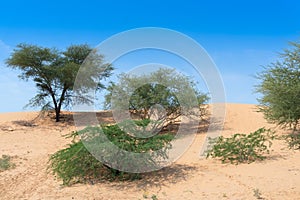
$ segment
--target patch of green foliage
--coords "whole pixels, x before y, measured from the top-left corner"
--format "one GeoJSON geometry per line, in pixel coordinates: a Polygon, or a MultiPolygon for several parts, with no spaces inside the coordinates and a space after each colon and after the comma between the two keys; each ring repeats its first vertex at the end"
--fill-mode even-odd
{"type": "Polygon", "coordinates": [[[260,82],[256,87],[256,92],[260,93],[261,97],[258,99],[259,103],[259,111],[263,113],[265,118],[270,122],[276,124],[281,127],[291,129],[294,133],[299,130],[300,120],[300,51],[300,43],[295,43],[291,43],[291,48],[284,50],[284,52],[280,54],[280,59],[277,61],[265,66],[263,71],[257,74],[257,78],[260,82]]]}
{"type": "MultiPolygon", "coordinates": [[[[120,129],[117,123],[116,125],[104,125],[101,127],[88,127],[78,132],[75,132],[70,135],[75,137],[71,144],[67,148],[60,150],[51,156],[50,161],[50,167],[53,171],[63,182],[63,184],[68,185],[79,182],[92,182],[104,180],[127,180],[139,178],[139,174],[123,172],[112,168],[96,159],[86,147],[85,142],[92,141],[96,145],[106,147],[107,143],[101,141],[99,142],[97,140],[82,138],[87,136],[95,135],[101,132],[107,137],[109,141],[123,150],[138,153],[153,152],[159,150],[160,153],[156,154],[148,154],[140,161],[147,165],[156,165],[156,159],[167,159],[168,157],[166,150],[172,148],[170,143],[174,136],[168,133],[164,134],[158,134],[152,137],[146,138],[141,138],[133,137],[120,129]],[[84,141],[78,141],[78,136],[79,134],[84,141]],[[160,151],[161,149],[165,150],[160,151]]],[[[130,165],[133,164],[129,156],[120,157],[125,160],[119,160],[122,164],[126,164],[130,165]]],[[[103,156],[114,158],[116,155],[112,153],[103,152],[103,156]]],[[[146,126],[148,122],[135,122],[135,124],[142,126],[146,126]]]]}
{"type": "Polygon", "coordinates": [[[284,140],[285,139],[287,143],[289,148],[292,149],[296,150],[300,150],[300,133],[292,133],[290,134],[286,135],[288,136],[284,136],[284,140]]]}
{"type": "Polygon", "coordinates": [[[216,158],[220,158],[223,163],[229,162],[232,164],[246,163],[250,163],[259,160],[263,160],[267,157],[264,156],[265,153],[269,153],[269,148],[270,148],[275,137],[274,133],[269,129],[261,128],[256,131],[247,135],[248,134],[235,134],[228,138],[221,136],[214,139],[210,139],[210,145],[212,146],[207,152],[207,158],[209,157],[216,158]]]}
{"type": "Polygon", "coordinates": [[[257,189],[257,188],[253,190],[253,194],[254,192],[253,196],[257,199],[264,199],[262,196],[262,195],[259,189],[257,189]]]}
{"type": "Polygon", "coordinates": [[[187,116],[204,117],[207,113],[207,106],[203,105],[209,100],[208,96],[197,89],[196,84],[191,77],[185,76],[184,74],[178,73],[173,69],[165,68],[160,68],[157,70],[148,74],[139,76],[123,73],[118,76],[118,83],[111,83],[107,88],[108,92],[105,96],[105,105],[106,109],[111,109],[120,112],[129,109],[132,118],[139,119],[154,119],[157,123],[153,124],[151,123],[153,130],[160,130],[177,121],[180,116],[187,116]]]}
{"type": "Polygon", "coordinates": [[[11,156],[7,155],[2,155],[2,158],[0,158],[0,172],[3,171],[7,170],[11,168],[14,168],[15,166],[15,164],[11,162],[11,156]]]}
{"type": "Polygon", "coordinates": [[[60,51],[55,48],[42,47],[37,45],[26,44],[22,43],[17,45],[15,49],[12,51],[11,55],[6,61],[7,66],[13,69],[17,69],[20,73],[19,78],[26,81],[31,80],[34,82],[37,89],[37,94],[32,98],[27,106],[40,107],[44,110],[55,110],[56,122],[60,121],[61,109],[65,108],[69,109],[72,101],[73,105],[75,101],[77,103],[91,104],[93,98],[89,96],[85,93],[86,90],[91,89],[97,91],[105,88],[101,81],[110,76],[113,69],[114,69],[110,63],[105,63],[104,58],[98,51],[85,44],[79,45],[71,45],[63,51],[60,51]],[[76,79],[81,83],[85,83],[80,85],[78,84],[74,88],[74,83],[76,79]],[[77,76],[79,72],[81,76],[77,76]]]}

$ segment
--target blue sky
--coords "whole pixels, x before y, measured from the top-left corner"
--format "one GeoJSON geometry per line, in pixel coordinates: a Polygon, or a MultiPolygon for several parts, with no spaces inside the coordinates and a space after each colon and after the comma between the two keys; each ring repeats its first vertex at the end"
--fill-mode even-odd
{"type": "Polygon", "coordinates": [[[261,70],[262,66],[274,61],[278,57],[277,53],[288,47],[288,41],[300,41],[300,22],[299,18],[300,8],[300,1],[281,1],[260,1],[256,0],[250,1],[173,1],[152,0],[148,1],[60,1],[56,0],[50,1],[1,1],[0,24],[0,112],[21,111],[28,101],[35,93],[34,83],[21,81],[17,79],[18,72],[5,68],[4,61],[16,45],[23,42],[62,49],[71,44],[85,43],[95,46],[107,38],[117,33],[130,29],[142,27],[160,27],[172,29],[183,33],[193,38],[205,48],[215,62],[221,73],[226,91],[227,102],[244,103],[256,103],[257,94],[253,94],[253,85],[258,83],[252,76],[261,70]]]}

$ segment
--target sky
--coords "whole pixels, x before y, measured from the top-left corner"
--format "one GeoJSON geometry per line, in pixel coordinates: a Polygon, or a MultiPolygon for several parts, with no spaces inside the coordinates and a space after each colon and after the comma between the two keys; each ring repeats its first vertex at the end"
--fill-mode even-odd
{"type": "MultiPolygon", "coordinates": [[[[4,63],[18,43],[36,44],[41,46],[54,47],[62,50],[69,45],[86,43],[94,47],[106,39],[120,32],[136,28],[147,27],[159,27],[171,29],[182,33],[194,39],[207,51],[220,71],[224,84],[226,95],[226,102],[256,104],[259,94],[254,93],[254,85],[260,83],[253,76],[263,69],[261,67],[277,60],[279,52],[288,47],[288,41],[300,41],[300,22],[299,18],[300,8],[300,2],[296,0],[260,1],[256,0],[248,1],[199,1],[174,1],[163,0],[139,1],[74,1],[37,1],[29,0],[23,1],[12,0],[1,2],[0,23],[0,112],[7,112],[22,111],[24,106],[28,103],[29,99],[34,96],[36,91],[33,82],[25,82],[18,79],[19,72],[6,67],[4,63]]],[[[126,67],[141,62],[139,61],[126,59],[126,67]]],[[[123,63],[117,63],[116,69],[123,63]]],[[[35,108],[27,108],[28,111],[35,108]]]]}

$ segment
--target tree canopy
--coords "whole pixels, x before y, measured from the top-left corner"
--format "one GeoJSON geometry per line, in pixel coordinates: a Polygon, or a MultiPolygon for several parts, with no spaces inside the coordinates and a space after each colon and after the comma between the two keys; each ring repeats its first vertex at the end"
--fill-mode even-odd
{"type": "Polygon", "coordinates": [[[124,73],[119,75],[118,83],[112,83],[108,88],[108,93],[105,97],[106,107],[116,111],[119,115],[126,110],[129,110],[131,116],[139,119],[156,121],[153,125],[153,129],[160,129],[167,126],[171,123],[175,122],[180,116],[186,115],[203,116],[206,110],[203,105],[208,99],[207,95],[197,90],[194,82],[190,80],[190,78],[180,73],[176,73],[173,69],[165,68],[159,68],[161,69],[148,74],[138,76],[124,73]]]}
{"type": "MultiPolygon", "coordinates": [[[[7,59],[6,64],[13,69],[18,69],[21,71],[20,78],[27,81],[32,80],[34,81],[37,89],[37,94],[30,101],[28,105],[35,107],[41,107],[43,110],[48,109],[55,109],[56,121],[60,121],[60,114],[62,107],[69,108],[73,94],[73,86],[78,70],[84,62],[88,62],[85,58],[93,56],[98,58],[93,60],[93,73],[86,77],[85,77],[85,87],[88,86],[93,87],[97,86],[98,90],[105,87],[99,82],[105,78],[110,76],[113,69],[112,65],[108,63],[104,63],[103,58],[97,51],[85,44],[79,45],[71,45],[64,51],[60,51],[55,48],[50,48],[27,44],[19,44],[13,51],[9,59],[7,59]]],[[[81,96],[82,101],[89,102],[91,100],[85,96],[81,96]]]]}
{"type": "Polygon", "coordinates": [[[277,61],[265,67],[264,71],[260,72],[256,77],[262,82],[256,87],[256,91],[262,94],[262,97],[258,100],[260,104],[259,106],[259,110],[264,113],[265,118],[271,122],[280,125],[280,126],[292,128],[293,132],[297,131],[299,127],[300,117],[300,43],[291,43],[292,48],[284,50],[284,52],[280,54],[281,58],[277,61]]]}

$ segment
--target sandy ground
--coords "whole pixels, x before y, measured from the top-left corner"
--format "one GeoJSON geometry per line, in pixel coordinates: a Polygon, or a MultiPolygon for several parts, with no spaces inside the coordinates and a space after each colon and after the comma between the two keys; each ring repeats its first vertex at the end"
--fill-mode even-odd
{"type": "MultiPolygon", "coordinates": [[[[16,167],[0,173],[0,199],[106,199],[137,199],[155,199],[153,195],[160,199],[172,200],[207,199],[260,199],[255,194],[254,190],[259,191],[262,199],[300,199],[300,152],[289,150],[282,141],[276,141],[268,158],[264,161],[247,164],[234,165],[222,164],[217,160],[199,158],[199,152],[205,136],[203,132],[198,133],[193,143],[189,149],[182,157],[169,167],[163,169],[155,174],[150,174],[141,180],[129,182],[108,182],[93,184],[77,184],[69,187],[61,186],[62,182],[56,179],[47,169],[49,156],[58,150],[64,148],[71,141],[62,136],[76,129],[71,122],[65,122],[57,124],[48,120],[37,118],[37,113],[33,112],[28,113],[8,113],[0,114],[0,155],[6,154],[12,156],[16,167]]],[[[227,113],[224,128],[222,134],[227,136],[239,132],[248,133],[262,127],[273,127],[264,120],[261,113],[256,113],[254,105],[226,104],[227,113]]],[[[280,135],[284,132],[279,130],[280,135]]]]}

